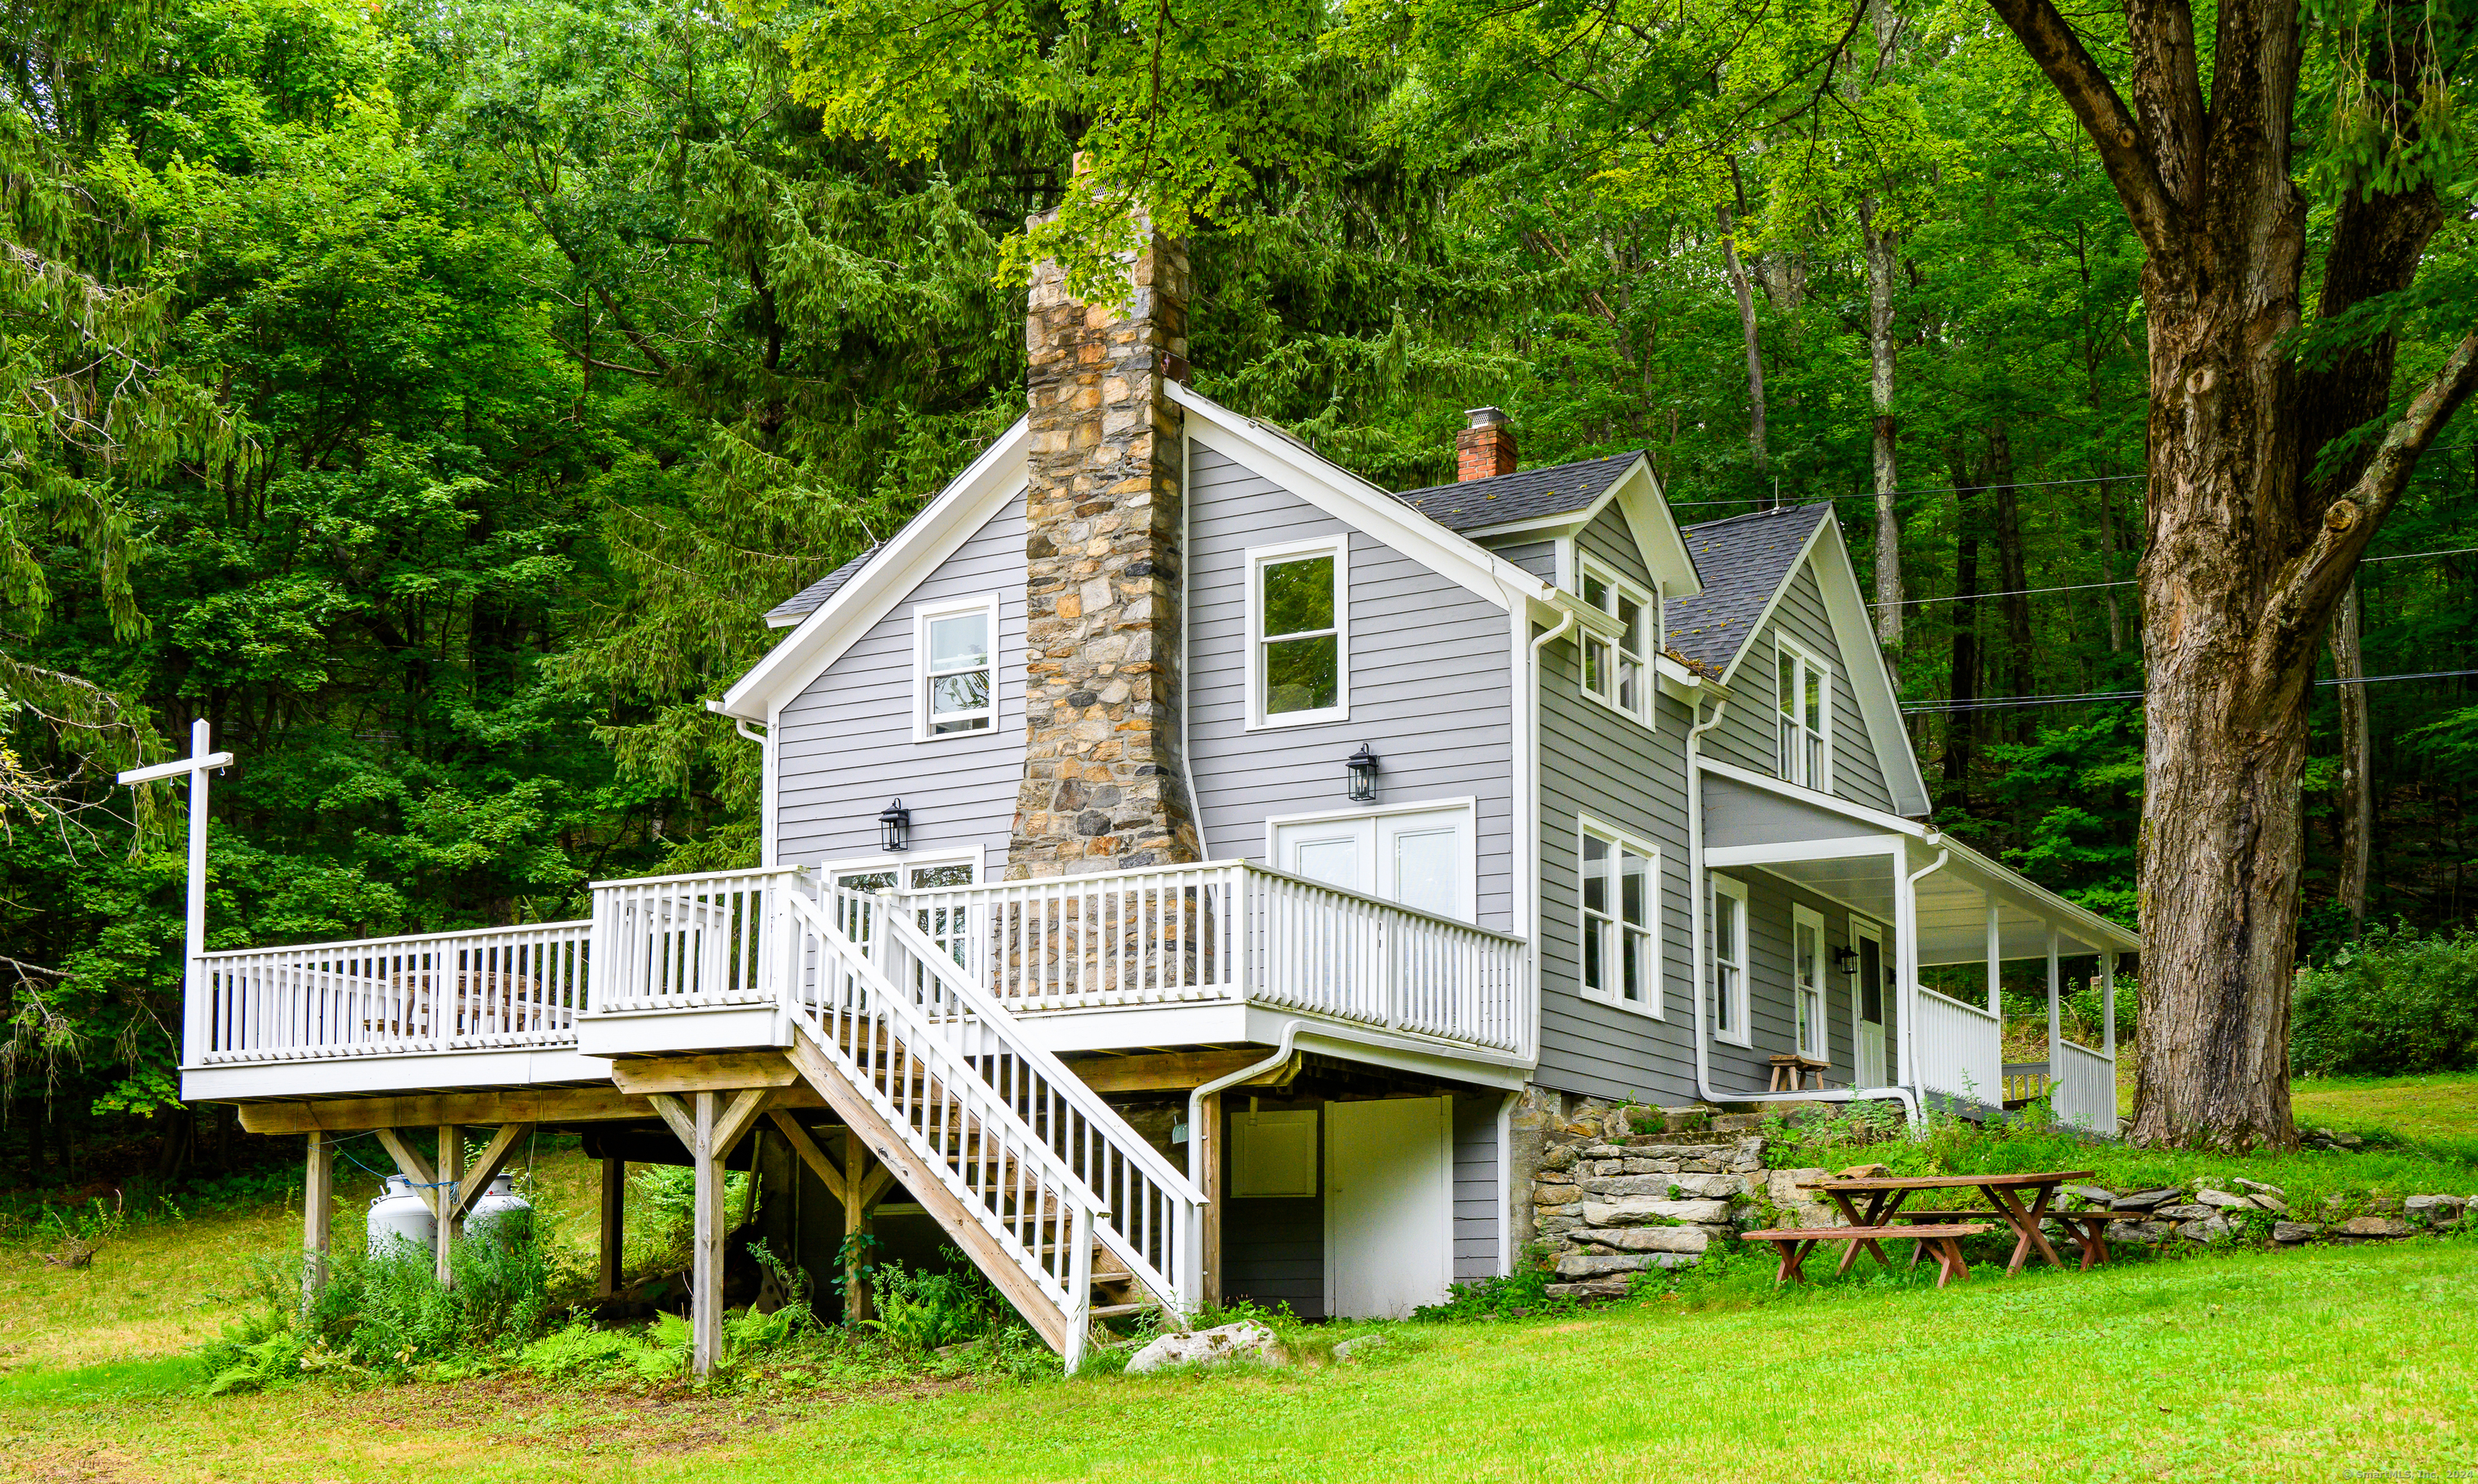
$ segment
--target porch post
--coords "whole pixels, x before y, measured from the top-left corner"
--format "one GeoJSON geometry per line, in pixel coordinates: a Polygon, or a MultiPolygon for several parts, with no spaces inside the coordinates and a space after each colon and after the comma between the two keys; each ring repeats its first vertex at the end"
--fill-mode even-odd
{"type": "Polygon", "coordinates": [[[1918,1065],[1916,987],[1919,974],[1917,933],[1916,890],[1910,875],[1907,851],[1898,847],[1890,853],[1895,888],[1897,999],[1901,1019],[1894,1041],[1898,1062],[1893,1084],[1910,1087],[1924,1110],[1925,1091],[1918,1065]]]}
{"type": "Polygon", "coordinates": [[[1223,1237],[1222,1217],[1223,1114],[1221,1094],[1213,1094],[1201,1099],[1201,1116],[1189,1132],[1196,1181],[1204,1196],[1200,1238],[1201,1254],[1198,1301],[1203,1309],[1218,1309],[1222,1295],[1223,1237]]]}
{"type": "Polygon", "coordinates": [[[2048,1011],[2049,1081],[2052,1088],[2060,1079],[2062,1063],[2061,1024],[2061,983],[2059,935],[2053,922],[2047,924],[2045,937],[2048,1011]]]}
{"type": "Polygon", "coordinates": [[[624,1159],[608,1156],[601,1161],[601,1197],[599,1217],[598,1297],[615,1297],[620,1291],[622,1279],[626,1167],[624,1159]]]}
{"type": "Polygon", "coordinates": [[[2002,1019],[2001,973],[2002,951],[2001,929],[2001,906],[1991,892],[1985,894],[1986,987],[1986,1006],[1988,1013],[2002,1019]]]}
{"type": "Polygon", "coordinates": [[[724,1175],[715,1139],[719,1094],[707,1090],[693,1094],[694,1137],[690,1151],[694,1164],[692,1296],[692,1352],[694,1372],[701,1377],[710,1373],[720,1360],[721,1341],[723,1208],[724,1175]]]}
{"type": "Polygon", "coordinates": [[[2115,993],[2114,968],[2117,955],[2112,951],[2103,950],[2099,956],[2099,972],[2102,991],[2104,1025],[2104,1049],[2113,1067],[2116,1044],[2114,1024],[2115,993]]]}
{"type": "Polygon", "coordinates": [[[442,1124],[438,1126],[438,1151],[434,1177],[439,1183],[436,1188],[435,1277],[443,1288],[452,1282],[451,1248],[458,1222],[456,1218],[462,1204],[465,1166],[462,1124],[442,1124]]]}

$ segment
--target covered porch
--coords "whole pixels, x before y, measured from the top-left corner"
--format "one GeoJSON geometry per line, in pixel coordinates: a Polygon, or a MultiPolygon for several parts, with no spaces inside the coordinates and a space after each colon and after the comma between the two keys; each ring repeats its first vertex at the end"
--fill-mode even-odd
{"type": "MultiPolygon", "coordinates": [[[[2113,975],[2118,955],[2140,948],[2137,936],[2044,889],[1933,827],[1716,765],[1707,765],[1706,818],[1720,821],[1701,853],[1707,873],[1760,871],[1884,927],[1884,989],[1889,1014],[1884,1088],[1905,1091],[1922,1106],[1981,1113],[2002,1107],[2010,1092],[2046,1095],[2061,1121],[2112,1138],[2117,1128],[2113,975]],[[2045,1061],[2007,1065],[2001,986],[2010,965],[2017,987],[2026,976],[2046,990],[2045,1061]],[[2096,985],[2101,1007],[2096,1046],[2067,1038],[2063,1009],[2068,978],[2096,985]]],[[[1852,951],[1841,958],[1855,1001],[1873,956],[1852,951]]],[[[1870,1078],[1849,1079],[1861,1092],[1870,1078]]]]}

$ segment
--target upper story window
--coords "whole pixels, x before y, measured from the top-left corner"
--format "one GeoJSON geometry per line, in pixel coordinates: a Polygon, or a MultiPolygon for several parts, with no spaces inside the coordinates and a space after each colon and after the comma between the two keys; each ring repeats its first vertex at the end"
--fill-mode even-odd
{"type": "Polygon", "coordinates": [[[1248,552],[1248,622],[1251,653],[1249,682],[1252,726],[1284,726],[1344,719],[1348,714],[1347,548],[1343,536],[1320,541],[1252,549],[1248,552]]]}
{"type": "Polygon", "coordinates": [[[1786,640],[1777,640],[1778,773],[1783,780],[1822,792],[1831,791],[1831,669],[1823,661],[1786,640]]]}
{"type": "Polygon", "coordinates": [[[1717,874],[1710,877],[1711,950],[1714,997],[1714,1030],[1721,1038],[1743,1045],[1750,1044],[1747,959],[1747,891],[1742,881],[1717,874]]]}
{"type": "Polygon", "coordinates": [[[997,597],[993,594],[944,604],[924,604],[915,610],[916,741],[991,731],[996,719],[995,645],[998,624],[997,597]]]}
{"type": "Polygon", "coordinates": [[[1657,849],[1585,820],[1580,835],[1581,984],[1584,994],[1656,1017],[1662,1013],[1658,946],[1659,865],[1657,849]]]}
{"type": "Polygon", "coordinates": [[[1656,597],[1586,560],[1581,568],[1582,596],[1586,602],[1618,618],[1625,632],[1614,641],[1587,631],[1582,638],[1582,688],[1585,693],[1650,725],[1653,718],[1651,675],[1657,649],[1658,603],[1656,597]]]}

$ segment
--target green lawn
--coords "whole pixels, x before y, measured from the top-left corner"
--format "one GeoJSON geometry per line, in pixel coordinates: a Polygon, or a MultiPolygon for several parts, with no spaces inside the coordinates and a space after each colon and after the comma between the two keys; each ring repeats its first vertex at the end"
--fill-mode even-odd
{"type": "MultiPolygon", "coordinates": [[[[2381,1245],[2128,1261],[2089,1273],[2035,1271],[2010,1281],[1988,1268],[1954,1290],[1865,1279],[1776,1296],[1766,1262],[1749,1255],[1680,1295],[1583,1316],[1393,1326],[1394,1346],[1366,1363],[1210,1376],[1024,1381],[798,1361],[808,1374],[744,1377],[714,1389],[548,1386],[525,1376],[353,1390],[316,1381],[255,1396],[202,1398],[190,1350],[221,1324],[248,1256],[293,1241],[297,1213],[272,1210],[132,1227],[81,1271],[46,1268],[24,1251],[0,1252],[0,1476],[49,1480],[392,1480],[441,1471],[470,1481],[1072,1480],[1145,1481],[1505,1480],[2313,1480],[2478,1471],[2478,1235],[2381,1245]]],[[[2350,1175],[2478,1191],[2478,1168],[2454,1157],[2473,1077],[2301,1087],[2300,1099],[2352,1098],[2367,1115],[2310,1114],[2338,1127],[2415,1129],[2409,1150],[2292,1156],[2269,1175],[2307,1186],[2350,1175]]],[[[542,1195],[575,1220],[593,1199],[588,1167],[567,1155],[544,1160],[542,1195]]],[[[2129,1185],[2187,1158],[2102,1149],[2096,1161],[2129,1185]]]]}
{"type": "Polygon", "coordinates": [[[2386,1130],[2400,1137],[2458,1152],[2464,1158],[2478,1163],[2478,1071],[2392,1078],[2300,1079],[2292,1087],[2293,1113],[2299,1125],[2348,1131],[2386,1130]]]}

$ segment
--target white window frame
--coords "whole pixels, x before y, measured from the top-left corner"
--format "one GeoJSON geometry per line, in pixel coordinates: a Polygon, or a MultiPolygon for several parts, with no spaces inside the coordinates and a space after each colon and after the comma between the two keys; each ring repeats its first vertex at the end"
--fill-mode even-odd
{"type": "Polygon", "coordinates": [[[914,608],[913,678],[915,694],[913,708],[915,742],[947,742],[991,736],[999,730],[1000,700],[1000,644],[999,593],[991,592],[963,598],[920,604],[914,608]],[[977,613],[985,615],[989,637],[988,667],[990,674],[989,701],[981,726],[939,734],[933,730],[931,717],[932,677],[929,672],[929,624],[935,620],[977,613]]]}
{"type": "Polygon", "coordinates": [[[1775,706],[1776,774],[1783,781],[1821,792],[1832,792],[1833,751],[1833,667],[1804,645],[1776,633],[1776,658],[1773,676],[1775,706]],[[1795,717],[1781,710],[1779,691],[1780,670],[1784,661],[1797,667],[1793,694],[1804,712],[1808,675],[1811,670],[1817,678],[1816,692],[1819,715],[1813,717],[1795,717]],[[1799,728],[1801,741],[1813,737],[1818,777],[1808,778],[1804,749],[1786,746],[1785,730],[1793,725],[1799,728]]]}
{"type": "Polygon", "coordinates": [[[1792,903],[1792,915],[1790,980],[1791,1001],[1791,1023],[1798,1055],[1830,1064],[1830,1043],[1828,1015],[1830,957],[1825,915],[1803,904],[1792,903]],[[1813,988],[1810,992],[1802,976],[1797,945],[1800,928],[1812,929],[1813,951],[1805,967],[1813,974],[1813,988]],[[1804,1019],[1814,1034],[1812,1044],[1800,1034],[1802,1000],[1812,994],[1811,1013],[1804,1019]]]}
{"type": "Polygon", "coordinates": [[[957,865],[967,866],[971,872],[971,885],[984,882],[985,848],[977,845],[951,848],[879,854],[824,861],[819,867],[829,888],[838,878],[884,870],[897,871],[899,879],[907,879],[909,870],[957,865]]]}
{"type": "Polygon", "coordinates": [[[1654,674],[1661,643],[1661,606],[1656,589],[1650,592],[1599,561],[1584,555],[1579,564],[1581,576],[1575,593],[1588,602],[1589,584],[1601,583],[1611,599],[1596,607],[1617,617],[1616,600],[1620,595],[1636,604],[1647,616],[1649,652],[1631,656],[1636,664],[1635,699],[1631,709],[1617,695],[1616,660],[1624,650],[1621,641],[1603,638],[1587,629],[1579,634],[1578,682],[1581,694],[1619,714],[1631,717],[1649,728],[1655,726],[1654,674]],[[1606,694],[1590,685],[1591,654],[1596,647],[1606,651],[1610,657],[1604,670],[1609,684],[1606,694]]]}
{"type": "Polygon", "coordinates": [[[1715,873],[1709,876],[1709,899],[1707,908],[1712,915],[1712,929],[1709,936],[1712,981],[1715,994],[1715,1039],[1743,1046],[1751,1046],[1750,1011],[1750,916],[1747,886],[1737,878],[1715,873]],[[1737,957],[1734,961],[1723,959],[1720,950],[1720,902],[1727,899],[1735,905],[1737,957]],[[1733,970],[1734,980],[1725,980],[1724,968],[1733,970]]]}
{"type": "MultiPolygon", "coordinates": [[[[1662,899],[1665,877],[1659,847],[1588,817],[1580,817],[1577,843],[1577,984],[1582,996],[1656,1019],[1665,1019],[1664,949],[1662,899]],[[1597,915],[1586,906],[1583,874],[1586,840],[1597,840],[1622,853],[1641,857],[1648,865],[1647,921],[1635,929],[1625,922],[1622,894],[1612,902],[1613,911],[1597,915]],[[1643,999],[1629,999],[1615,988],[1593,989],[1584,978],[1590,941],[1596,934],[1603,938],[1601,960],[1605,968],[1613,963],[1622,966],[1625,934],[1639,930],[1648,938],[1647,969],[1643,999]]],[[[1623,893],[1623,870],[1612,877],[1613,891],[1623,893]]]]}
{"type": "Polygon", "coordinates": [[[1319,539],[1249,548],[1245,551],[1246,684],[1249,730],[1288,728],[1348,721],[1350,709],[1349,556],[1348,532],[1319,539]],[[1315,710],[1270,715],[1265,711],[1265,636],[1263,632],[1261,571],[1266,565],[1328,555],[1333,563],[1335,592],[1334,627],[1337,666],[1335,705],[1315,710]]]}

